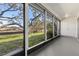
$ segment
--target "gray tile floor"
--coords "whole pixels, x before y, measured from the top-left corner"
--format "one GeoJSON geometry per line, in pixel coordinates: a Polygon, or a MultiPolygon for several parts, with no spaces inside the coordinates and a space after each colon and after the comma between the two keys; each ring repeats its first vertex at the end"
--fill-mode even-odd
{"type": "Polygon", "coordinates": [[[60,37],[58,38],[53,41],[52,41],[45,46],[34,52],[29,55],[34,56],[79,56],[79,40],[74,38],[66,37],[60,37]]]}

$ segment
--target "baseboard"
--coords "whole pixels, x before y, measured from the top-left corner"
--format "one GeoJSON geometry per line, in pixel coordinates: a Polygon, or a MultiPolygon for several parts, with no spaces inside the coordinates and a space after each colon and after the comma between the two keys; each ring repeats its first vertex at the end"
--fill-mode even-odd
{"type": "Polygon", "coordinates": [[[69,36],[65,35],[61,35],[61,37],[66,37],[71,38],[78,39],[78,37],[69,36]]]}

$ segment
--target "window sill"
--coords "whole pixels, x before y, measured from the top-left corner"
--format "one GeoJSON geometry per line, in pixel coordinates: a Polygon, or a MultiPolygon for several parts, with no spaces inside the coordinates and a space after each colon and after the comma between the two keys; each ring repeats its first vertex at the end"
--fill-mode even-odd
{"type": "Polygon", "coordinates": [[[15,50],[5,55],[2,56],[12,56],[21,52],[22,50],[23,52],[23,48],[22,48],[15,50]]]}
{"type": "Polygon", "coordinates": [[[53,39],[57,38],[57,37],[61,35],[58,35],[54,37],[42,42],[29,48],[27,49],[27,53],[28,55],[33,52],[42,47],[48,43],[53,39]]]}

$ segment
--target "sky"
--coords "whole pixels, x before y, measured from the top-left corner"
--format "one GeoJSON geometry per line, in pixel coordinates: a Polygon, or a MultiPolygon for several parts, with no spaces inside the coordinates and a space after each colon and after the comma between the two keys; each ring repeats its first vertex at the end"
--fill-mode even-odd
{"type": "Polygon", "coordinates": [[[28,16],[29,14],[29,20],[33,19],[34,18],[32,12],[32,11],[29,6],[29,11],[28,16]]]}
{"type": "MultiPolygon", "coordinates": [[[[18,15],[18,12],[20,11],[7,11],[9,12],[5,12],[3,15],[3,16],[8,17],[12,17],[18,15]]],[[[0,4],[0,12],[7,9],[9,6],[6,4],[0,4]]],[[[29,20],[32,21],[31,19],[35,18],[34,17],[32,13],[33,12],[29,7],[29,14],[28,12],[29,18],[29,20]]],[[[4,23],[2,24],[8,24],[8,22],[5,18],[6,21],[3,20],[0,20],[1,21],[4,23]]],[[[22,26],[23,24],[23,20],[21,18],[20,23],[22,26]]],[[[3,25],[1,24],[0,24],[1,27],[3,25]]]]}
{"type": "MultiPolygon", "coordinates": [[[[10,17],[18,15],[18,12],[20,11],[7,11],[9,12],[5,12],[3,15],[3,16],[8,17],[10,17]]],[[[6,4],[0,4],[0,12],[7,9],[9,6],[6,4]]],[[[31,22],[34,17],[32,13],[33,12],[29,7],[29,13],[28,14],[30,22],[31,22]]],[[[2,25],[1,23],[0,26],[2,26],[4,24],[8,24],[8,21],[5,19],[7,21],[1,20],[0,21],[4,22],[3,23],[2,25]]],[[[20,22],[23,26],[23,20],[20,20],[20,22]]]]}
{"type": "MultiPolygon", "coordinates": [[[[30,6],[29,7],[29,11],[28,16],[29,14],[29,20],[30,22],[34,20],[31,20],[34,18],[32,8],[34,7],[30,6]]],[[[38,16],[41,12],[38,10],[34,8],[34,9],[36,12],[36,16],[38,16]]],[[[44,19],[40,19],[43,17],[39,17],[41,18],[38,20],[42,21],[44,19]]]]}
{"type": "MultiPolygon", "coordinates": [[[[20,11],[7,11],[9,12],[5,12],[3,15],[3,16],[8,17],[12,17],[18,15],[18,12],[20,11]]],[[[7,9],[9,6],[6,4],[0,4],[0,12],[7,9]]],[[[7,24],[8,23],[7,19],[5,19],[6,21],[0,20],[1,21],[4,23],[2,24],[7,24]]],[[[21,18],[20,23],[22,26],[23,24],[23,20],[21,18]]],[[[0,26],[2,25],[1,23],[0,26]]]]}

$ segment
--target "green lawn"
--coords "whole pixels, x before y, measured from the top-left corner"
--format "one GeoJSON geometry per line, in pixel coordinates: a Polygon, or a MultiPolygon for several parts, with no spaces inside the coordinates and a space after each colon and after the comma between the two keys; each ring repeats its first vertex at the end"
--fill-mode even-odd
{"type": "Polygon", "coordinates": [[[29,47],[33,46],[45,40],[44,37],[44,33],[42,32],[40,33],[33,33],[29,35],[29,47]]]}
{"type": "Polygon", "coordinates": [[[0,55],[4,55],[18,48],[22,48],[23,46],[23,34],[11,34],[7,35],[0,35],[0,55]]]}
{"type": "MultiPolygon", "coordinates": [[[[8,53],[17,49],[18,48],[22,48],[23,46],[23,34],[10,34],[6,35],[0,35],[0,55],[4,55],[8,53]]],[[[33,33],[29,35],[29,47],[31,47],[43,41],[44,41],[44,33],[42,32],[40,33],[33,33]]]]}

